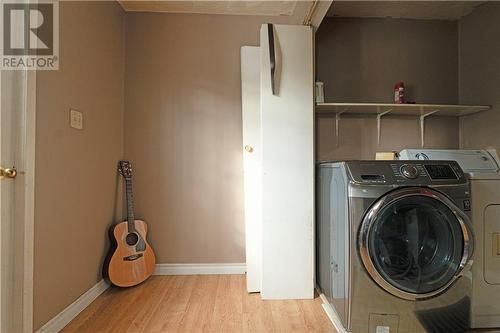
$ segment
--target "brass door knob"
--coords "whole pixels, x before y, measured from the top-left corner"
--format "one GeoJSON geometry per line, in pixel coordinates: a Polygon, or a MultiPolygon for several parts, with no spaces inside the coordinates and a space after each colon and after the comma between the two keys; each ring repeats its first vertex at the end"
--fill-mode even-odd
{"type": "Polygon", "coordinates": [[[254,151],[252,150],[254,150],[252,146],[248,145],[247,145],[244,147],[246,151],[250,153],[254,151]]]}
{"type": "Polygon", "coordinates": [[[6,178],[10,178],[12,179],[16,178],[17,174],[17,169],[16,171],[15,167],[10,168],[6,168],[0,167],[0,179],[6,178]]]}

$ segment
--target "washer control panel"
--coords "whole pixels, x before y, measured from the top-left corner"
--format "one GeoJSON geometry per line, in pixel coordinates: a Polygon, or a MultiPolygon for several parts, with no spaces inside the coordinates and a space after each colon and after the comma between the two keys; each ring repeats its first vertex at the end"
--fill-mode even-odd
{"type": "Polygon", "coordinates": [[[399,183],[411,182],[413,180],[423,180],[421,179],[429,180],[429,176],[423,164],[419,161],[408,161],[400,163],[391,163],[391,169],[394,176],[395,180],[399,183]]]}
{"type": "Polygon", "coordinates": [[[418,177],[419,175],[419,171],[416,166],[415,166],[411,164],[405,164],[400,167],[400,173],[405,177],[409,179],[414,179],[418,177]]]}
{"type": "Polygon", "coordinates": [[[425,161],[349,161],[347,164],[353,180],[358,183],[369,184],[385,184],[418,185],[447,184],[456,183],[465,183],[466,181],[464,174],[457,162],[453,161],[438,161],[429,160],[425,161]]]}

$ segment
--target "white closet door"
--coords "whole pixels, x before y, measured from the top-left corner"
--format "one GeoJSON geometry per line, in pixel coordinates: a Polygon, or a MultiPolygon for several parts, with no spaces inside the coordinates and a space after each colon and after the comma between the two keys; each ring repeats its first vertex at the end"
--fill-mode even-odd
{"type": "Polygon", "coordinates": [[[241,51],[242,108],[243,134],[244,189],[245,224],[247,278],[247,288],[248,292],[259,292],[261,289],[261,272],[262,242],[261,238],[262,226],[262,215],[261,204],[262,206],[261,185],[262,174],[261,167],[261,154],[260,83],[260,47],[242,46],[241,51]]]}
{"type": "Polygon", "coordinates": [[[260,37],[261,86],[262,166],[263,171],[262,188],[262,277],[261,294],[264,299],[297,299],[312,298],[314,293],[314,153],[313,145],[314,135],[314,75],[313,52],[313,32],[309,26],[283,25],[262,25],[260,37]],[[274,78],[274,93],[272,89],[272,57],[275,61],[274,78]]]}

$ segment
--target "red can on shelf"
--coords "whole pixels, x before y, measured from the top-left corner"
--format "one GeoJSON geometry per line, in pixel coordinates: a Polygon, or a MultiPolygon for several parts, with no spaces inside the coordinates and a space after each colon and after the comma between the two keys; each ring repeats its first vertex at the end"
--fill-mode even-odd
{"type": "Polygon", "coordinates": [[[399,104],[403,104],[405,103],[404,98],[404,83],[402,82],[400,82],[396,84],[394,88],[394,103],[399,104]]]}

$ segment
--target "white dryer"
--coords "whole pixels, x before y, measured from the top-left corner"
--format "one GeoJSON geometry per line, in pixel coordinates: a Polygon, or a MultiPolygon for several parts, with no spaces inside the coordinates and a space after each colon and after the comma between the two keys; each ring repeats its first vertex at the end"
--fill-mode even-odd
{"type": "Polygon", "coordinates": [[[455,160],[469,176],[471,187],[471,200],[472,220],[475,236],[476,245],[472,273],[473,273],[471,303],[471,328],[500,328],[500,171],[500,163],[495,150],[452,150],[430,149],[407,149],[400,152],[400,160],[420,160],[424,159],[435,160],[455,160]]]}

